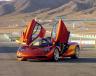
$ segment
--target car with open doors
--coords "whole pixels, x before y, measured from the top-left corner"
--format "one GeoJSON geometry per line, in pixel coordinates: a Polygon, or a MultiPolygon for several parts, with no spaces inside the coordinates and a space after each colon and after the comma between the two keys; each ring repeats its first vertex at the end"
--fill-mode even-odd
{"type": "Polygon", "coordinates": [[[51,32],[51,36],[49,37],[45,37],[46,33],[46,31],[44,27],[36,21],[33,19],[27,26],[23,33],[22,34],[19,40],[15,41],[17,42],[21,45],[20,46],[18,50],[17,51],[17,60],[22,61],[29,59],[40,60],[51,60],[58,61],[60,58],[69,57],[73,59],[77,59],[79,55],[79,51],[80,49],[78,43],[74,42],[69,42],[69,39],[70,33],[67,29],[64,23],[61,19],[54,24],[51,32]]]}

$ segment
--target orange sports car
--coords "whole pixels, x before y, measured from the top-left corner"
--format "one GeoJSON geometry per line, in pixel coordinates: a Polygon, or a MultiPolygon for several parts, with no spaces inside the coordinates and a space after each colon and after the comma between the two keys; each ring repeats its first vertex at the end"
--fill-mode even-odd
{"type": "Polygon", "coordinates": [[[68,42],[70,34],[70,33],[67,29],[64,23],[60,18],[60,20],[56,22],[57,23],[53,25],[53,29],[51,33],[51,36],[49,37],[45,37],[46,33],[46,31],[42,25],[37,22],[33,19],[31,22],[31,23],[28,24],[26,29],[25,30],[22,34],[22,35],[19,40],[16,41],[21,44],[21,45],[17,51],[17,58],[20,62],[21,61],[29,59],[42,60],[52,60],[57,61],[61,58],[68,57],[70,57],[74,59],[77,59],[79,55],[79,51],[80,49],[78,43],[72,42],[68,42]]]}

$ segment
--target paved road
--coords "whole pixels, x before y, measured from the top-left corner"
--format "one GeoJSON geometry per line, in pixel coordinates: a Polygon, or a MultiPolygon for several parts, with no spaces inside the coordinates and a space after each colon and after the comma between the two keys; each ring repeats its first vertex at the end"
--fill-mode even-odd
{"type": "Polygon", "coordinates": [[[11,43],[0,43],[0,76],[96,76],[96,59],[95,54],[96,56],[96,52],[95,50],[91,52],[92,51],[85,50],[87,51],[82,51],[81,50],[80,59],[76,60],[66,59],[64,61],[56,62],[48,62],[36,61],[32,61],[20,62],[16,60],[16,56],[15,54],[17,47],[13,42],[13,44],[11,43]]]}

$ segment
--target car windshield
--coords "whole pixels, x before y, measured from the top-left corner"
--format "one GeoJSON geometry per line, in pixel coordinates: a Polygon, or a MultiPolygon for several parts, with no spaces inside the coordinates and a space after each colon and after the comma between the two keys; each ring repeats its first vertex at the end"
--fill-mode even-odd
{"type": "Polygon", "coordinates": [[[39,46],[40,44],[40,39],[37,38],[37,39],[32,42],[32,45],[35,46],[39,46]]]}
{"type": "Polygon", "coordinates": [[[32,42],[32,45],[35,46],[48,46],[49,42],[46,38],[40,39],[42,38],[38,38],[32,42]]]}

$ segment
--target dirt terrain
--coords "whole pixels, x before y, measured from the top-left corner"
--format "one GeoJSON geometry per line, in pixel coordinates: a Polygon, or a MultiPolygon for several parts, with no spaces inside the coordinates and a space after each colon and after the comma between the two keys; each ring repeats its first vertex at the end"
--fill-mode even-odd
{"type": "Polygon", "coordinates": [[[16,51],[18,47],[18,45],[14,43],[8,43],[4,42],[6,43],[2,42],[4,43],[0,43],[0,76],[77,76],[75,75],[82,76],[96,76],[96,52],[95,48],[94,50],[81,50],[80,53],[80,58],[77,60],[73,60],[65,58],[65,59],[59,62],[39,61],[26,61],[20,62],[16,60],[16,51]]]}

